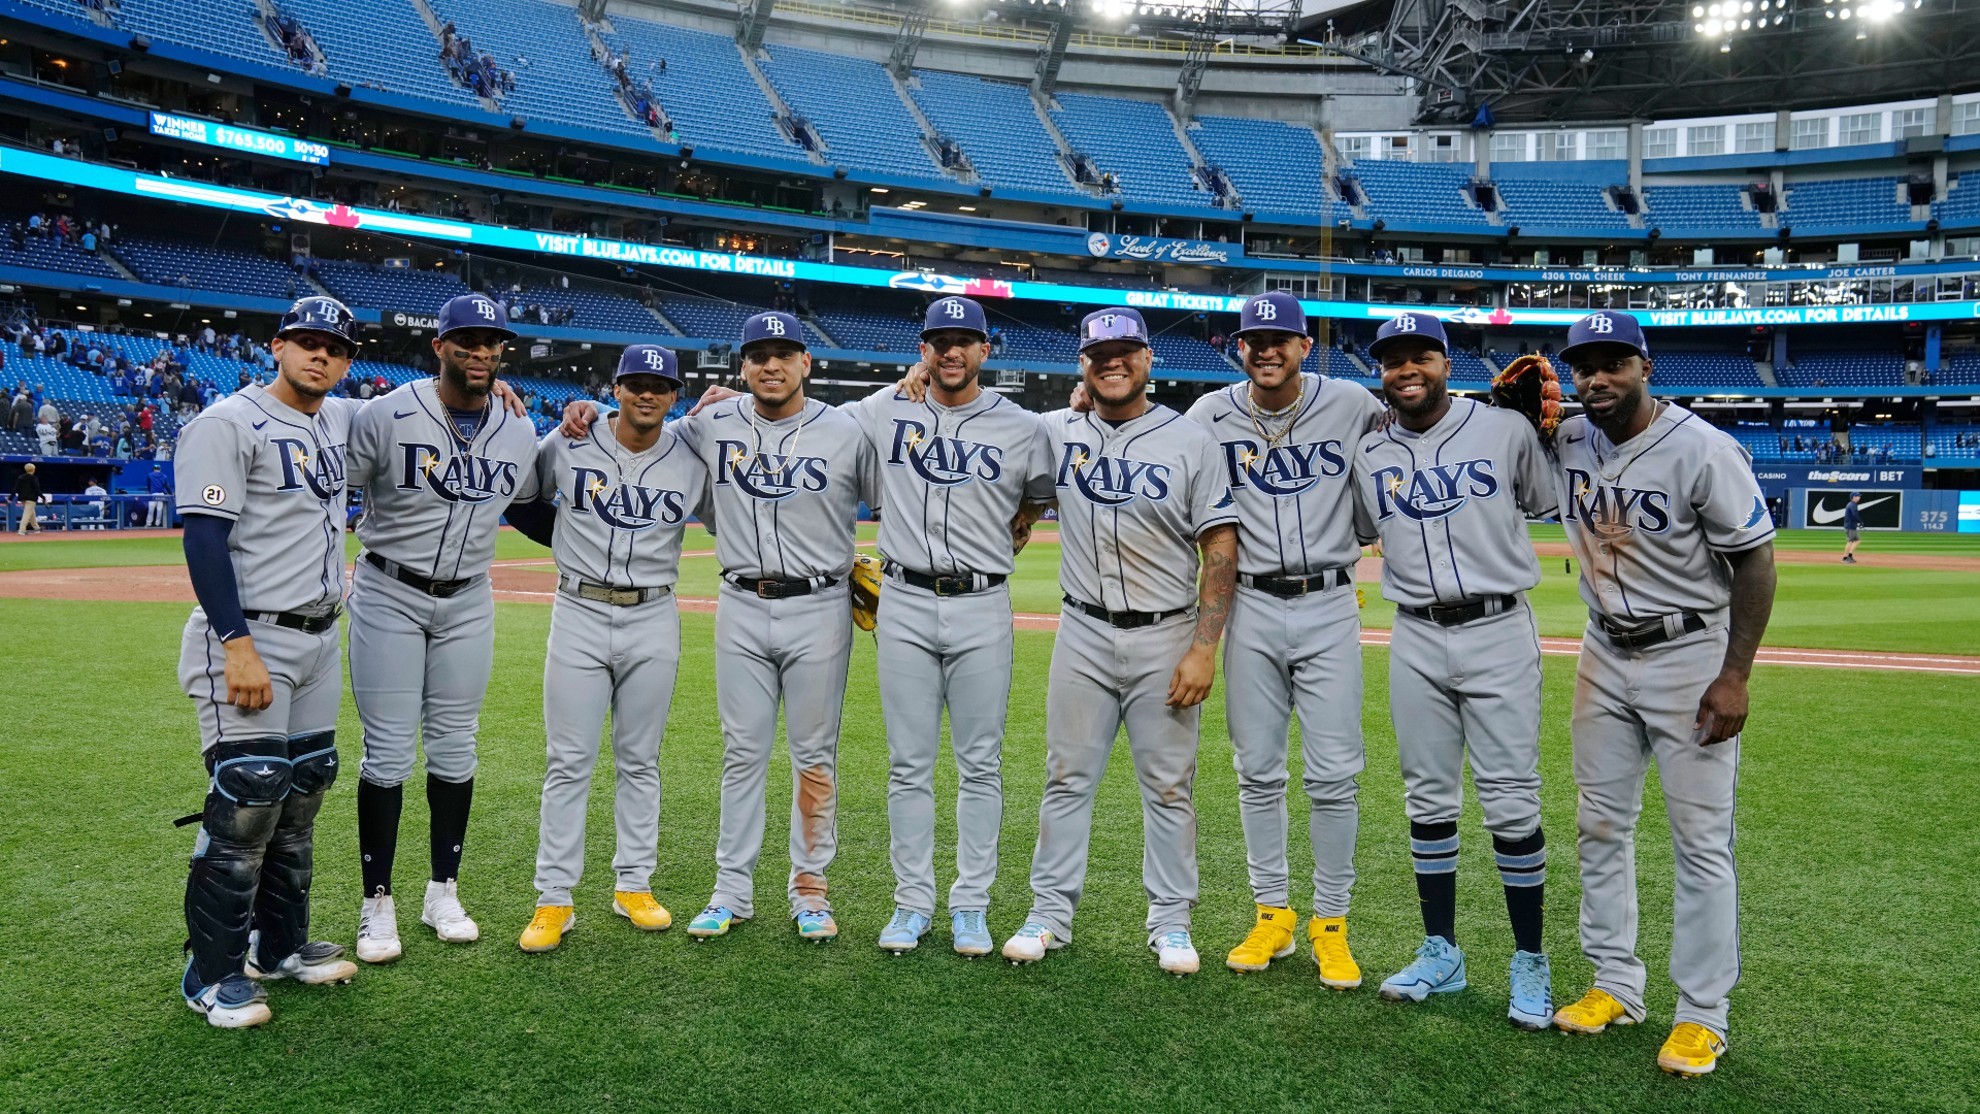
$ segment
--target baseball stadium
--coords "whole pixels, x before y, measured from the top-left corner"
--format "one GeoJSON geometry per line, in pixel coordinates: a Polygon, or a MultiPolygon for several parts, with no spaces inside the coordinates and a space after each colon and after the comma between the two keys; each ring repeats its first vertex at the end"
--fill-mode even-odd
{"type": "Polygon", "coordinates": [[[13,952],[0,971],[0,1110],[1969,1111],[1980,1105],[1980,889],[1960,820],[1980,781],[1980,4],[1933,0],[0,0],[0,672],[13,696],[0,754],[0,891],[13,952]]]}

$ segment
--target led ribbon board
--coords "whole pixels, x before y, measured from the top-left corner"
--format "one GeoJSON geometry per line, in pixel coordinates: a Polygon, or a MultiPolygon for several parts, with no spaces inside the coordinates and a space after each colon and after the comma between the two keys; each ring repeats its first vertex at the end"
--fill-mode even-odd
{"type": "Polygon", "coordinates": [[[290,160],[321,166],[330,163],[330,148],[323,144],[202,119],[157,112],[150,112],[150,134],[243,153],[290,160]]]}

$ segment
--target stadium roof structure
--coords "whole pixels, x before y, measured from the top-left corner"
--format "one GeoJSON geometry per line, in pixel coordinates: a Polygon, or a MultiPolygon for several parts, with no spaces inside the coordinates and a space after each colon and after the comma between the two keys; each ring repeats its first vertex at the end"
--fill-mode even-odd
{"type": "Polygon", "coordinates": [[[1301,40],[1418,82],[1419,123],[1470,123],[1484,105],[1500,123],[1567,122],[1776,111],[1939,96],[1980,86],[1980,0],[1519,0],[1364,0],[1300,17],[1301,40]]]}

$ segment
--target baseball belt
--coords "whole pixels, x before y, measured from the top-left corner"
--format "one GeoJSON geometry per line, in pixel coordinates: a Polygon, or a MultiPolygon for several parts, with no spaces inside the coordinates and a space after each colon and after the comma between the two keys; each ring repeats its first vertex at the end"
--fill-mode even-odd
{"type": "Polygon", "coordinates": [[[1062,598],[1064,604],[1091,617],[1107,623],[1119,629],[1133,629],[1153,625],[1188,612],[1190,608],[1182,608],[1161,612],[1113,611],[1081,601],[1065,594],[1062,598]]]}
{"type": "Polygon", "coordinates": [[[320,634],[335,628],[341,609],[333,608],[329,613],[322,615],[310,615],[294,612],[246,612],[244,617],[248,620],[301,631],[312,634],[320,634]]]}
{"type": "Polygon", "coordinates": [[[367,550],[363,555],[365,562],[392,578],[435,598],[449,598],[479,580],[480,576],[454,580],[438,580],[426,577],[406,567],[367,550]]]}
{"type": "Polygon", "coordinates": [[[1518,597],[1510,595],[1496,595],[1446,604],[1442,603],[1423,606],[1399,605],[1398,610],[1411,616],[1445,626],[1455,626],[1512,610],[1518,605],[1518,597]]]}
{"type": "Polygon", "coordinates": [[[806,596],[832,587],[838,583],[838,578],[830,577],[783,579],[775,578],[753,578],[726,573],[722,575],[727,582],[745,592],[770,600],[806,596]]]}
{"type": "Polygon", "coordinates": [[[1238,575],[1238,584],[1282,598],[1293,598],[1326,590],[1352,583],[1352,570],[1348,568],[1332,568],[1307,576],[1295,577],[1238,575]]]}
{"type": "Polygon", "coordinates": [[[1006,575],[965,572],[947,575],[932,575],[924,574],[889,561],[886,567],[888,575],[905,583],[940,596],[962,595],[990,589],[1005,583],[1006,575]]]}
{"type": "Polygon", "coordinates": [[[1597,624],[1612,643],[1624,650],[1637,650],[1661,644],[1685,635],[1705,630],[1708,624],[1704,616],[1689,611],[1654,617],[1630,624],[1620,624],[1600,615],[1593,616],[1597,624]]]}
{"type": "Polygon", "coordinates": [[[573,577],[559,576],[559,591],[568,596],[579,599],[604,603],[616,607],[635,606],[665,597],[672,592],[671,586],[647,587],[620,587],[587,582],[573,577]]]}

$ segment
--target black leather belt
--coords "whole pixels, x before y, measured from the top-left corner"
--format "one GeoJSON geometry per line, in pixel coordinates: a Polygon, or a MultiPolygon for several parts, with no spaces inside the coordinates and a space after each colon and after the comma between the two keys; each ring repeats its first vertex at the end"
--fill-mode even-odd
{"type": "Polygon", "coordinates": [[[247,612],[244,617],[250,621],[263,623],[313,634],[319,634],[335,629],[341,609],[334,609],[326,615],[315,616],[292,612],[247,612]]]}
{"type": "Polygon", "coordinates": [[[1636,650],[1658,645],[1686,634],[1699,632],[1706,629],[1707,623],[1704,617],[1694,612],[1682,612],[1670,616],[1656,617],[1633,624],[1618,624],[1603,616],[1595,616],[1596,621],[1611,642],[1623,649],[1636,650]]]}
{"type": "Polygon", "coordinates": [[[1112,611],[1080,601],[1069,595],[1062,596],[1064,604],[1089,616],[1121,629],[1133,629],[1153,625],[1188,612],[1190,608],[1181,608],[1162,612],[1112,611]]]}
{"type": "Polygon", "coordinates": [[[599,602],[618,607],[635,606],[665,597],[672,592],[671,586],[647,587],[618,587],[587,582],[569,577],[560,577],[559,590],[568,596],[584,600],[599,602]]]}
{"type": "Polygon", "coordinates": [[[391,578],[415,588],[425,594],[438,598],[450,598],[477,581],[480,576],[454,580],[437,580],[423,576],[406,567],[367,550],[362,557],[369,564],[391,578]]]}
{"type": "Polygon", "coordinates": [[[724,573],[724,577],[727,582],[741,590],[763,599],[779,599],[806,596],[832,587],[838,583],[837,578],[826,577],[815,580],[802,578],[791,579],[753,578],[724,573]]]}
{"type": "Polygon", "coordinates": [[[1293,598],[1316,592],[1321,592],[1352,582],[1352,570],[1346,568],[1324,569],[1318,573],[1301,577],[1255,576],[1240,574],[1237,580],[1241,585],[1282,598],[1293,598]]]}
{"type": "Polygon", "coordinates": [[[924,574],[895,563],[888,563],[887,572],[907,584],[933,593],[938,596],[950,596],[968,594],[1002,585],[1008,578],[1003,574],[961,573],[950,575],[932,575],[924,574]]]}
{"type": "Polygon", "coordinates": [[[1398,610],[1414,617],[1446,626],[1460,625],[1482,618],[1512,610],[1518,605],[1517,597],[1509,595],[1499,595],[1468,600],[1453,604],[1435,604],[1424,606],[1399,605],[1398,610]]]}

